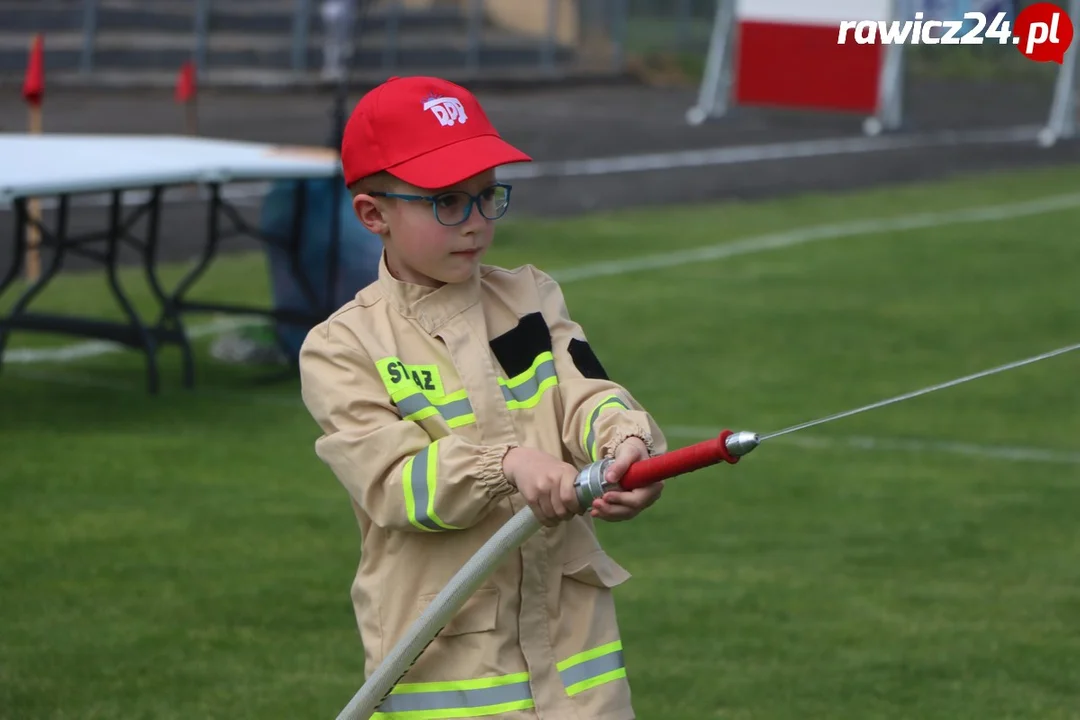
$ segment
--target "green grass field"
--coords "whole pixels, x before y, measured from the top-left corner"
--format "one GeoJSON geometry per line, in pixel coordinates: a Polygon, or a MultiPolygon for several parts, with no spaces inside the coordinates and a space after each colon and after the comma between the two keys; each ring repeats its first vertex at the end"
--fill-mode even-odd
{"type": "MultiPolygon", "coordinates": [[[[1080,351],[765,444],[738,465],[707,469],[672,481],[659,505],[633,523],[600,527],[606,547],[635,577],[617,592],[636,707],[643,720],[1080,718],[1080,406],[1080,351]]],[[[334,718],[361,683],[361,656],[348,594],[360,544],[344,491],[312,452],[317,431],[299,401],[296,381],[268,382],[265,370],[217,365],[202,340],[197,391],[181,390],[175,353],[165,352],[165,391],[158,399],[146,396],[139,356],[122,352],[64,364],[8,365],[0,376],[0,714],[13,719],[334,718]]],[[[614,378],[626,384],[670,431],[672,446],[689,444],[725,427],[766,432],[1080,341],[1078,206],[1026,217],[859,234],[715,260],[565,283],[566,298],[614,378]]],[[[490,261],[512,266],[528,260],[555,274],[586,263],[664,253],[814,225],[1022,202],[1080,188],[1079,167],[850,194],[689,208],[665,208],[556,221],[507,220],[490,261]]],[[[216,265],[199,296],[257,301],[267,293],[261,257],[233,256],[216,265]]],[[[67,275],[38,306],[111,312],[101,277],[67,275]]],[[[13,348],[73,342],[19,334],[13,348]]]]}

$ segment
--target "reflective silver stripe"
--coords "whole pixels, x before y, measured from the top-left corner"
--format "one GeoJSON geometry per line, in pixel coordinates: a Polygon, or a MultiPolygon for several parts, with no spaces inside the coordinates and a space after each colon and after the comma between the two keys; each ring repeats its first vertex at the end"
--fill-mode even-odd
{"type": "Polygon", "coordinates": [[[591,455],[596,433],[595,428],[595,424],[602,410],[612,405],[617,405],[625,409],[629,409],[625,403],[617,397],[613,396],[603,401],[592,413],[589,420],[589,430],[586,436],[585,447],[585,451],[591,455]]]}
{"type": "Polygon", "coordinates": [[[461,399],[452,401],[445,404],[436,406],[442,416],[448,421],[460,417],[472,414],[473,409],[468,398],[461,399]]]}
{"type": "Polygon", "coordinates": [[[414,414],[432,405],[422,393],[415,393],[404,398],[396,402],[396,404],[402,417],[414,414]]]}
{"type": "Polygon", "coordinates": [[[446,421],[472,414],[473,409],[467,397],[440,405],[433,404],[423,393],[415,393],[396,402],[400,415],[404,418],[429,408],[435,408],[446,421]]]}
{"type": "Polygon", "coordinates": [[[569,688],[577,683],[595,678],[609,672],[623,668],[624,664],[623,652],[619,650],[584,662],[561,671],[560,676],[565,686],[569,688]]]}
{"type": "Polygon", "coordinates": [[[444,529],[432,519],[428,513],[429,498],[427,477],[428,457],[431,446],[429,445],[414,456],[411,468],[411,475],[409,479],[414,500],[416,521],[425,528],[435,531],[440,531],[444,529]]]}
{"type": "Polygon", "coordinates": [[[546,360],[536,367],[535,373],[526,381],[512,388],[505,385],[501,385],[503,396],[508,403],[515,400],[522,402],[530,399],[537,393],[542,382],[556,376],[554,359],[546,360]]]}
{"type": "Polygon", "coordinates": [[[427,692],[413,692],[394,694],[388,697],[379,708],[379,712],[384,713],[420,711],[438,711],[479,708],[507,703],[531,700],[531,693],[528,681],[481,689],[446,690],[427,692]]]}

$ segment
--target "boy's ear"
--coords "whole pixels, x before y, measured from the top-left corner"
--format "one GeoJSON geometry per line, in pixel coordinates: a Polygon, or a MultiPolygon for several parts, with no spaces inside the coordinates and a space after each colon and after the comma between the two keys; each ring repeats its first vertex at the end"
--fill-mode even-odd
{"type": "Polygon", "coordinates": [[[384,217],[382,209],[374,198],[361,192],[353,198],[352,203],[355,215],[367,230],[378,235],[385,235],[388,231],[388,226],[384,217]]]}

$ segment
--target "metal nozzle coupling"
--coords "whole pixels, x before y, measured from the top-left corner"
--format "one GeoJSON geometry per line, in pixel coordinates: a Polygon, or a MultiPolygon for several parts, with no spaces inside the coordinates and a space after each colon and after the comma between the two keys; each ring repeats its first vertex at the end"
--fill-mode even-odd
{"type": "Polygon", "coordinates": [[[588,509],[596,499],[602,497],[608,488],[604,479],[608,467],[612,464],[613,460],[608,457],[600,461],[592,463],[580,470],[575,481],[575,487],[579,504],[583,511],[588,509]]]}
{"type": "Polygon", "coordinates": [[[749,453],[759,445],[760,441],[759,435],[755,433],[747,431],[741,431],[731,434],[725,441],[725,448],[736,458],[741,457],[749,453]]]}

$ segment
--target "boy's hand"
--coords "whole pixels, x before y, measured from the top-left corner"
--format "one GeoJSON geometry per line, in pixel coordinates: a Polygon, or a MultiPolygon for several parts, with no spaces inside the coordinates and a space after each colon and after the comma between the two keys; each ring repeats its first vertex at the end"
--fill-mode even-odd
{"type": "MultiPolygon", "coordinates": [[[[633,518],[658,500],[663,490],[663,481],[631,491],[614,490],[606,492],[603,497],[594,501],[591,511],[592,517],[612,522],[625,521],[633,518]]],[[[632,464],[648,458],[648,451],[644,442],[638,437],[629,437],[616,448],[613,462],[606,472],[605,480],[609,483],[618,483],[632,464]]]]}
{"type": "Polygon", "coordinates": [[[578,472],[574,467],[545,452],[532,448],[518,447],[512,449],[504,456],[503,465],[504,473],[508,479],[521,493],[543,525],[552,527],[581,513],[574,485],[578,472]]]}

